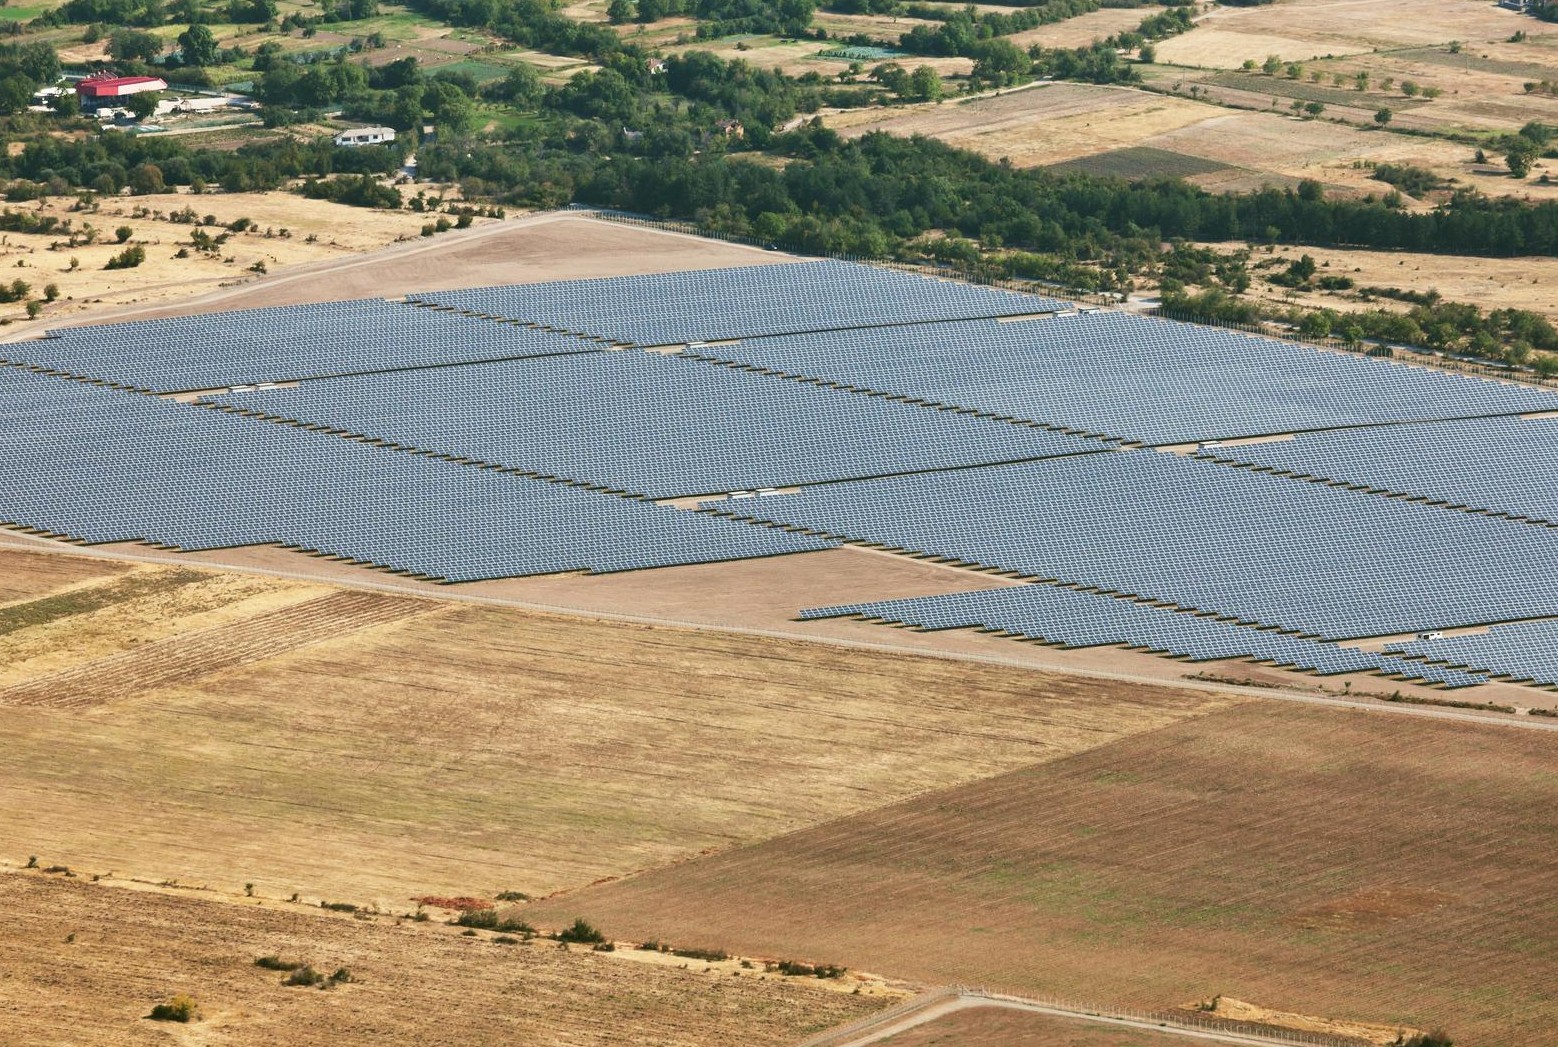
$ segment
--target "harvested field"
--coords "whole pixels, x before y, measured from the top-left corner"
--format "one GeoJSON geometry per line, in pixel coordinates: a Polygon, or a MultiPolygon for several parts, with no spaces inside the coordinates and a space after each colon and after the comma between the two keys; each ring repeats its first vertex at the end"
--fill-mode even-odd
{"type": "Polygon", "coordinates": [[[961,983],[1144,1008],[1172,1007],[1224,993],[1273,1010],[1365,1022],[1448,1027],[1458,1043],[1471,1047],[1558,1044],[1558,1000],[1551,994],[1558,915],[1549,891],[1551,857],[1558,849],[1551,732],[1403,721],[1331,711],[1298,711],[1260,702],[1132,738],[1081,755],[930,795],[760,844],[533,905],[526,918],[548,925],[580,913],[620,935],[656,936],[680,944],[851,965],[932,984],[961,983]]]}
{"type": "Polygon", "coordinates": [[[4,571],[0,571],[0,624],[8,620],[2,605],[17,601],[29,601],[65,588],[102,578],[120,575],[128,569],[127,565],[106,561],[18,551],[3,554],[4,571]]]}
{"type": "Polygon", "coordinates": [[[355,918],[278,904],[261,906],[18,873],[0,874],[0,903],[7,913],[6,972],[0,979],[0,1042],[50,1047],[88,1043],[105,1047],[183,1043],[349,1047],[368,1044],[559,1045],[653,1044],[698,1047],[735,1043],[779,1047],[882,1006],[884,998],[830,991],[813,980],[709,976],[699,970],[632,962],[608,955],[562,949],[552,942],[500,945],[489,935],[465,937],[443,924],[355,918]],[[325,974],[345,966],[353,981],[328,990],[282,986],[282,975],[254,966],[260,956],[280,956],[310,963],[325,974]],[[144,1020],[152,1006],[182,992],[197,999],[202,1019],[187,1027],[144,1020]]]}
{"type": "Polygon", "coordinates": [[[1103,8],[1079,16],[1010,35],[1006,38],[1025,49],[1035,45],[1051,48],[1067,48],[1084,47],[1124,31],[1134,31],[1151,12],[1138,8],[1103,8]]]}
{"type": "Polygon", "coordinates": [[[0,689],[0,705],[76,708],[119,700],[271,658],[323,641],[339,638],[361,630],[430,612],[435,604],[363,592],[341,591],[245,619],[178,635],[0,689]]]}
{"type": "Polygon", "coordinates": [[[1542,29],[1541,23],[1480,0],[1436,0],[1432,3],[1393,3],[1388,0],[1285,0],[1276,4],[1248,7],[1220,7],[1203,17],[1195,31],[1163,41],[1158,47],[1158,61],[1177,65],[1236,68],[1246,59],[1263,60],[1267,54],[1276,54],[1285,61],[1306,60],[1330,54],[1343,55],[1398,48],[1444,44],[1452,40],[1475,41],[1502,40],[1522,27],[1532,34],[1542,29]]]}
{"type": "MultiPolygon", "coordinates": [[[[1028,671],[716,633],[629,625],[447,604],[444,609],[234,666],[214,656],[208,672],[179,678],[112,704],[77,711],[0,705],[0,749],[10,754],[0,800],[8,814],[5,853],[101,871],[225,886],[255,882],[264,896],[331,896],[396,906],[412,895],[489,895],[505,888],[539,894],[760,839],[938,788],[1069,754],[1229,704],[1218,695],[1130,684],[1085,683],[1028,671]]],[[[52,673],[102,657],[76,641],[71,657],[34,655],[52,673]]],[[[269,582],[303,607],[322,587],[269,582]]],[[[47,634],[63,645],[75,634],[58,628],[47,634]]],[[[8,663],[6,682],[27,685],[8,663]]],[[[26,643],[32,628],[0,642],[26,643]]],[[[375,597],[421,608],[425,601],[375,597]]]]}
{"type": "Polygon", "coordinates": [[[827,117],[828,123],[850,138],[876,130],[907,136],[921,133],[996,159],[1008,158],[1017,166],[1045,165],[1119,148],[1139,145],[1149,138],[1203,119],[1214,110],[1189,100],[1122,88],[1054,83],[959,103],[853,111],[827,117]]]}

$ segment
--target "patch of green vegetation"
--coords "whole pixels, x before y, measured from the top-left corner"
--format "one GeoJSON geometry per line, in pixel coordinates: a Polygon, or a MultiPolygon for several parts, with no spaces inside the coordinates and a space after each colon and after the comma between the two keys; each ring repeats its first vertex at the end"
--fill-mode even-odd
{"type": "Polygon", "coordinates": [[[148,574],[140,574],[55,595],[43,597],[0,610],[0,636],[23,629],[44,625],[63,619],[90,613],[138,598],[169,592],[205,580],[206,576],[195,571],[175,570],[148,574]]]}
{"type": "Polygon", "coordinates": [[[1205,82],[1273,97],[1320,102],[1324,104],[1373,110],[1384,107],[1400,110],[1412,109],[1428,104],[1430,100],[1421,96],[1413,98],[1406,97],[1399,93],[1381,93],[1377,91],[1355,91],[1348,88],[1329,86],[1300,79],[1296,80],[1281,76],[1265,76],[1241,71],[1227,71],[1210,78],[1205,82]]]}

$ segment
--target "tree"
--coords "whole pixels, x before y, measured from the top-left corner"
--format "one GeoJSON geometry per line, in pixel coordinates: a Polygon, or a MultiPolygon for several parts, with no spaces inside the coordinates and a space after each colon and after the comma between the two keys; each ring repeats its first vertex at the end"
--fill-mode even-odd
{"type": "Polygon", "coordinates": [[[191,25],[187,30],[179,35],[177,39],[184,63],[195,66],[207,66],[217,64],[219,57],[219,50],[215,36],[206,25],[191,25]]]}
{"type": "Polygon", "coordinates": [[[623,24],[631,20],[634,16],[634,5],[632,0],[611,0],[607,10],[608,18],[612,24],[623,24]]]}
{"type": "Polygon", "coordinates": [[[1360,92],[1365,91],[1369,88],[1370,74],[1366,71],[1359,71],[1354,78],[1354,89],[1360,92]]]}
{"type": "Polygon", "coordinates": [[[1263,71],[1268,75],[1274,76],[1282,69],[1283,63],[1279,56],[1273,54],[1267,56],[1262,66],[1263,71]]]}
{"type": "Polygon", "coordinates": [[[0,114],[14,114],[22,111],[30,104],[34,91],[34,83],[23,75],[13,74],[0,81],[0,114]]]}
{"type": "Polygon", "coordinates": [[[163,39],[149,32],[127,28],[117,28],[110,34],[107,49],[109,56],[118,61],[138,61],[150,63],[158,60],[165,49],[163,39]]]}
{"type": "Polygon", "coordinates": [[[997,86],[1007,86],[1021,82],[1031,72],[1033,64],[1027,53],[1007,39],[998,38],[980,42],[972,49],[975,62],[971,77],[975,81],[993,84],[997,86]]]}
{"type": "Polygon", "coordinates": [[[130,96],[126,102],[126,106],[138,121],[144,120],[155,114],[159,103],[158,92],[142,92],[130,96]]]}
{"type": "Polygon", "coordinates": [[[1306,114],[1311,118],[1317,117],[1323,113],[1325,108],[1323,103],[1316,101],[1312,101],[1305,104],[1304,109],[1306,114]]]}
{"type": "Polygon", "coordinates": [[[1405,80],[1400,85],[1400,89],[1403,95],[1409,98],[1417,96],[1420,90],[1419,86],[1415,81],[1405,80]]]}
{"type": "Polygon", "coordinates": [[[1387,108],[1380,108],[1374,115],[1374,120],[1378,126],[1383,127],[1389,124],[1393,117],[1393,113],[1391,109],[1387,108]]]}
{"type": "Polygon", "coordinates": [[[1516,136],[1506,153],[1505,162],[1514,178],[1523,179],[1529,174],[1533,164],[1539,154],[1539,148],[1536,143],[1522,136],[1516,136]]]}
{"type": "Polygon", "coordinates": [[[914,70],[910,77],[910,85],[913,96],[926,101],[939,101],[942,96],[942,82],[940,76],[933,68],[926,66],[920,66],[914,70]]]}
{"type": "Polygon", "coordinates": [[[138,195],[144,195],[164,192],[166,187],[163,173],[161,169],[155,165],[148,163],[133,167],[129,173],[129,184],[132,192],[138,195]]]}
{"type": "Polygon", "coordinates": [[[120,244],[128,242],[133,235],[133,228],[127,225],[124,225],[117,228],[115,234],[115,241],[120,244]]]}

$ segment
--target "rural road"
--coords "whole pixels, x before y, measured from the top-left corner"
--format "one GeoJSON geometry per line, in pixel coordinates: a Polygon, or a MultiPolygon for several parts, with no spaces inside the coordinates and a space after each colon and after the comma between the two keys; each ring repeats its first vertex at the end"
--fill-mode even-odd
{"type": "Polygon", "coordinates": [[[1013,997],[966,990],[943,990],[919,997],[904,1006],[813,1037],[798,1047],[867,1047],[959,1011],[981,1008],[1005,1009],[1126,1029],[1138,1029],[1162,1035],[1250,1047],[1292,1047],[1296,1044],[1319,1044],[1331,1041],[1325,1037],[1310,1037],[1295,1033],[1287,1036],[1173,1025],[1161,1019],[1114,1016],[1013,997]]]}

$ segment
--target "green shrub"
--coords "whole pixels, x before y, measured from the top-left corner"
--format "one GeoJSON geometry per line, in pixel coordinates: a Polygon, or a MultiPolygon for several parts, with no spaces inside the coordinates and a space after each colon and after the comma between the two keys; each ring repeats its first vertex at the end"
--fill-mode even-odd
{"type": "Polygon", "coordinates": [[[509,890],[500,892],[496,896],[496,900],[507,902],[524,902],[530,900],[530,896],[524,892],[509,890]]]}
{"type": "Polygon", "coordinates": [[[320,985],[325,982],[326,978],[310,965],[304,965],[295,969],[282,981],[285,986],[312,987],[320,985]]]}
{"type": "Polygon", "coordinates": [[[580,917],[575,920],[573,924],[556,935],[557,941],[587,944],[597,944],[605,941],[604,935],[595,927],[580,917]]]}
{"type": "Polygon", "coordinates": [[[178,994],[165,1003],[155,1005],[148,1016],[151,1020],[173,1022],[188,1023],[199,1019],[198,1006],[193,998],[185,994],[178,994]]]}
{"type": "Polygon", "coordinates": [[[254,965],[264,969],[282,972],[290,972],[295,971],[304,966],[303,962],[286,960],[277,955],[260,956],[254,960],[254,965]]]}
{"type": "Polygon", "coordinates": [[[145,252],[143,247],[138,245],[127,248],[122,252],[110,259],[104,267],[105,270],[119,270],[137,267],[145,261],[145,252]]]}
{"type": "Polygon", "coordinates": [[[358,911],[359,907],[355,904],[347,903],[321,901],[320,906],[324,909],[337,912],[345,912],[354,913],[358,911]]]}
{"type": "Polygon", "coordinates": [[[496,931],[502,933],[521,933],[534,936],[534,928],[523,921],[512,917],[501,917],[495,908],[468,910],[461,912],[454,922],[456,926],[496,931]]]}
{"type": "Polygon", "coordinates": [[[672,949],[672,954],[679,957],[714,962],[722,961],[729,958],[727,953],[723,950],[713,949],[715,950],[689,948],[687,949],[672,949]]]}

